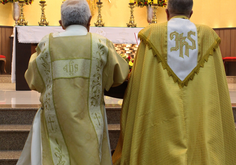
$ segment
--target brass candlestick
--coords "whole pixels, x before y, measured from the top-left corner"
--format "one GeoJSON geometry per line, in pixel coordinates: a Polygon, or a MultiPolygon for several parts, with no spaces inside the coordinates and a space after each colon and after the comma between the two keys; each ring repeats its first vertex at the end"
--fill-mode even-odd
{"type": "Polygon", "coordinates": [[[151,5],[153,6],[154,10],[154,14],[152,19],[152,23],[157,23],[157,17],[156,12],[157,14],[157,9],[158,5],[156,4],[151,5]]]}
{"type": "Polygon", "coordinates": [[[135,3],[129,3],[129,6],[131,10],[130,9],[131,14],[130,19],[128,24],[127,22],[127,27],[136,27],[136,26],[133,13],[134,11],[135,3]]]}
{"type": "Polygon", "coordinates": [[[98,22],[94,23],[96,27],[103,27],[104,25],[103,21],[102,20],[101,12],[102,2],[97,2],[98,12],[97,21],[98,22]]]}
{"type": "Polygon", "coordinates": [[[21,26],[26,25],[29,23],[26,21],[25,20],[23,9],[24,9],[23,6],[25,5],[25,1],[23,0],[19,0],[19,4],[21,12],[20,15],[19,19],[17,23],[17,24],[21,26]]]}
{"type": "Polygon", "coordinates": [[[41,15],[40,22],[38,22],[39,26],[44,26],[44,25],[48,26],[49,24],[50,23],[46,21],[45,8],[43,7],[47,6],[46,3],[46,1],[41,0],[40,3],[42,14],[41,15]]]}

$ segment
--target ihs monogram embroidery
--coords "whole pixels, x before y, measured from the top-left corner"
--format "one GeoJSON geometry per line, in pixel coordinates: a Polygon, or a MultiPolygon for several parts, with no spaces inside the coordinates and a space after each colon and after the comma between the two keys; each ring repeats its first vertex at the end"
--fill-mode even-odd
{"type": "Polygon", "coordinates": [[[189,49],[193,50],[196,49],[196,42],[192,37],[191,39],[191,35],[195,36],[195,32],[191,31],[188,32],[188,36],[186,37],[183,36],[183,33],[179,34],[179,33],[175,31],[170,34],[170,39],[173,40],[175,35],[176,46],[171,48],[170,51],[173,52],[171,51],[176,51],[180,50],[179,57],[180,57],[184,58],[183,53],[183,48],[185,45],[185,55],[189,57],[189,49]],[[187,41],[186,43],[186,38],[193,44],[190,46],[187,41]]]}
{"type": "Polygon", "coordinates": [[[63,70],[67,72],[68,74],[69,72],[69,75],[73,76],[77,71],[78,73],[78,64],[74,64],[74,61],[72,60],[68,63],[70,64],[65,65],[63,68],[63,70]]]}

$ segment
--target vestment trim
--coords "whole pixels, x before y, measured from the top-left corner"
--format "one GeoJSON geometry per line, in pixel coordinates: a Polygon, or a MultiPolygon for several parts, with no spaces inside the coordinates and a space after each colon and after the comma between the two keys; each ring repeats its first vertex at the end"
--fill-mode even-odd
{"type": "MultiPolygon", "coordinates": [[[[148,44],[149,49],[152,49],[153,55],[153,56],[157,57],[158,62],[162,64],[163,69],[166,69],[169,76],[170,76],[173,78],[174,82],[178,83],[179,87],[182,88],[185,86],[187,86],[190,80],[193,80],[195,75],[198,74],[201,67],[204,67],[204,63],[208,61],[209,56],[212,55],[215,50],[219,45],[221,41],[221,40],[218,36],[214,41],[206,52],[206,53],[200,51],[201,40],[199,39],[199,35],[198,36],[198,45],[199,49],[198,56],[198,63],[197,65],[186,78],[182,81],[178,78],[178,77],[169,66],[167,63],[167,31],[166,29],[165,34],[161,34],[165,37],[162,37],[164,43],[163,44],[164,47],[162,51],[163,51],[161,54],[151,40],[149,36],[150,36],[148,29],[147,31],[142,31],[139,33],[139,37],[147,46],[148,44]]],[[[166,27],[164,28],[167,29],[167,23],[161,25],[166,27]]],[[[199,34],[199,26],[197,25],[196,25],[198,33],[199,34]]],[[[156,27],[154,26],[150,26],[154,28],[156,27]]]]}
{"type": "Polygon", "coordinates": [[[51,60],[51,55],[49,50],[48,50],[50,46],[50,38],[53,36],[50,33],[49,38],[49,42],[48,40],[43,44],[39,45],[38,50],[41,53],[41,50],[43,55],[45,54],[45,56],[41,56],[41,54],[36,58],[36,61],[38,69],[46,88],[46,90],[43,98],[44,102],[43,108],[43,112],[45,116],[47,130],[49,138],[49,142],[50,146],[52,159],[54,164],[70,164],[69,155],[66,143],[63,136],[57,117],[57,114],[55,109],[53,93],[53,85],[52,80],[53,82],[52,74],[53,70],[51,60]]]}

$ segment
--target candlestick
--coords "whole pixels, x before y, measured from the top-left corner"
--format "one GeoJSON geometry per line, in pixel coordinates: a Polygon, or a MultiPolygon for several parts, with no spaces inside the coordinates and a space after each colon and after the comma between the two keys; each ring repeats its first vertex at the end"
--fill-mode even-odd
{"type": "Polygon", "coordinates": [[[157,23],[157,14],[156,16],[158,4],[154,4],[152,5],[154,9],[153,14],[152,23],[157,23]]]}
{"type": "Polygon", "coordinates": [[[133,13],[134,10],[133,10],[135,6],[134,7],[135,3],[129,3],[129,6],[131,10],[130,9],[131,14],[130,19],[128,24],[127,22],[127,27],[136,27],[136,26],[133,13]]]}
{"type": "Polygon", "coordinates": [[[21,12],[20,15],[19,19],[17,23],[17,24],[23,26],[23,25],[27,25],[29,23],[26,21],[25,20],[23,9],[25,9],[23,7],[25,4],[24,0],[19,0],[19,4],[21,12]]]}
{"type": "Polygon", "coordinates": [[[46,6],[46,2],[47,1],[43,0],[38,1],[40,2],[41,10],[42,14],[41,15],[40,22],[38,22],[39,26],[44,26],[44,25],[48,26],[49,24],[50,23],[46,21],[45,8],[44,7],[46,6]]]}
{"type": "Polygon", "coordinates": [[[102,6],[102,2],[97,2],[98,12],[97,22],[95,23],[94,23],[96,27],[103,27],[104,25],[103,21],[102,20],[101,10],[102,6]]]}

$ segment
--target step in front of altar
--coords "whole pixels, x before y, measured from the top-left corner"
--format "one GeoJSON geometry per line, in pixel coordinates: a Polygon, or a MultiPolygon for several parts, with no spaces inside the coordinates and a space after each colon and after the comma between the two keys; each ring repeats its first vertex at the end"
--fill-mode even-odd
{"type": "MultiPolygon", "coordinates": [[[[33,119],[38,109],[39,105],[17,105],[17,107],[13,108],[7,105],[0,105],[0,139],[1,143],[0,148],[0,165],[15,165],[20,155],[25,143],[29,133],[33,119]]],[[[120,109],[121,111],[120,105],[117,106],[111,105],[106,108],[108,123],[109,136],[110,140],[111,149],[115,149],[119,137],[120,129],[120,109]]]]}

